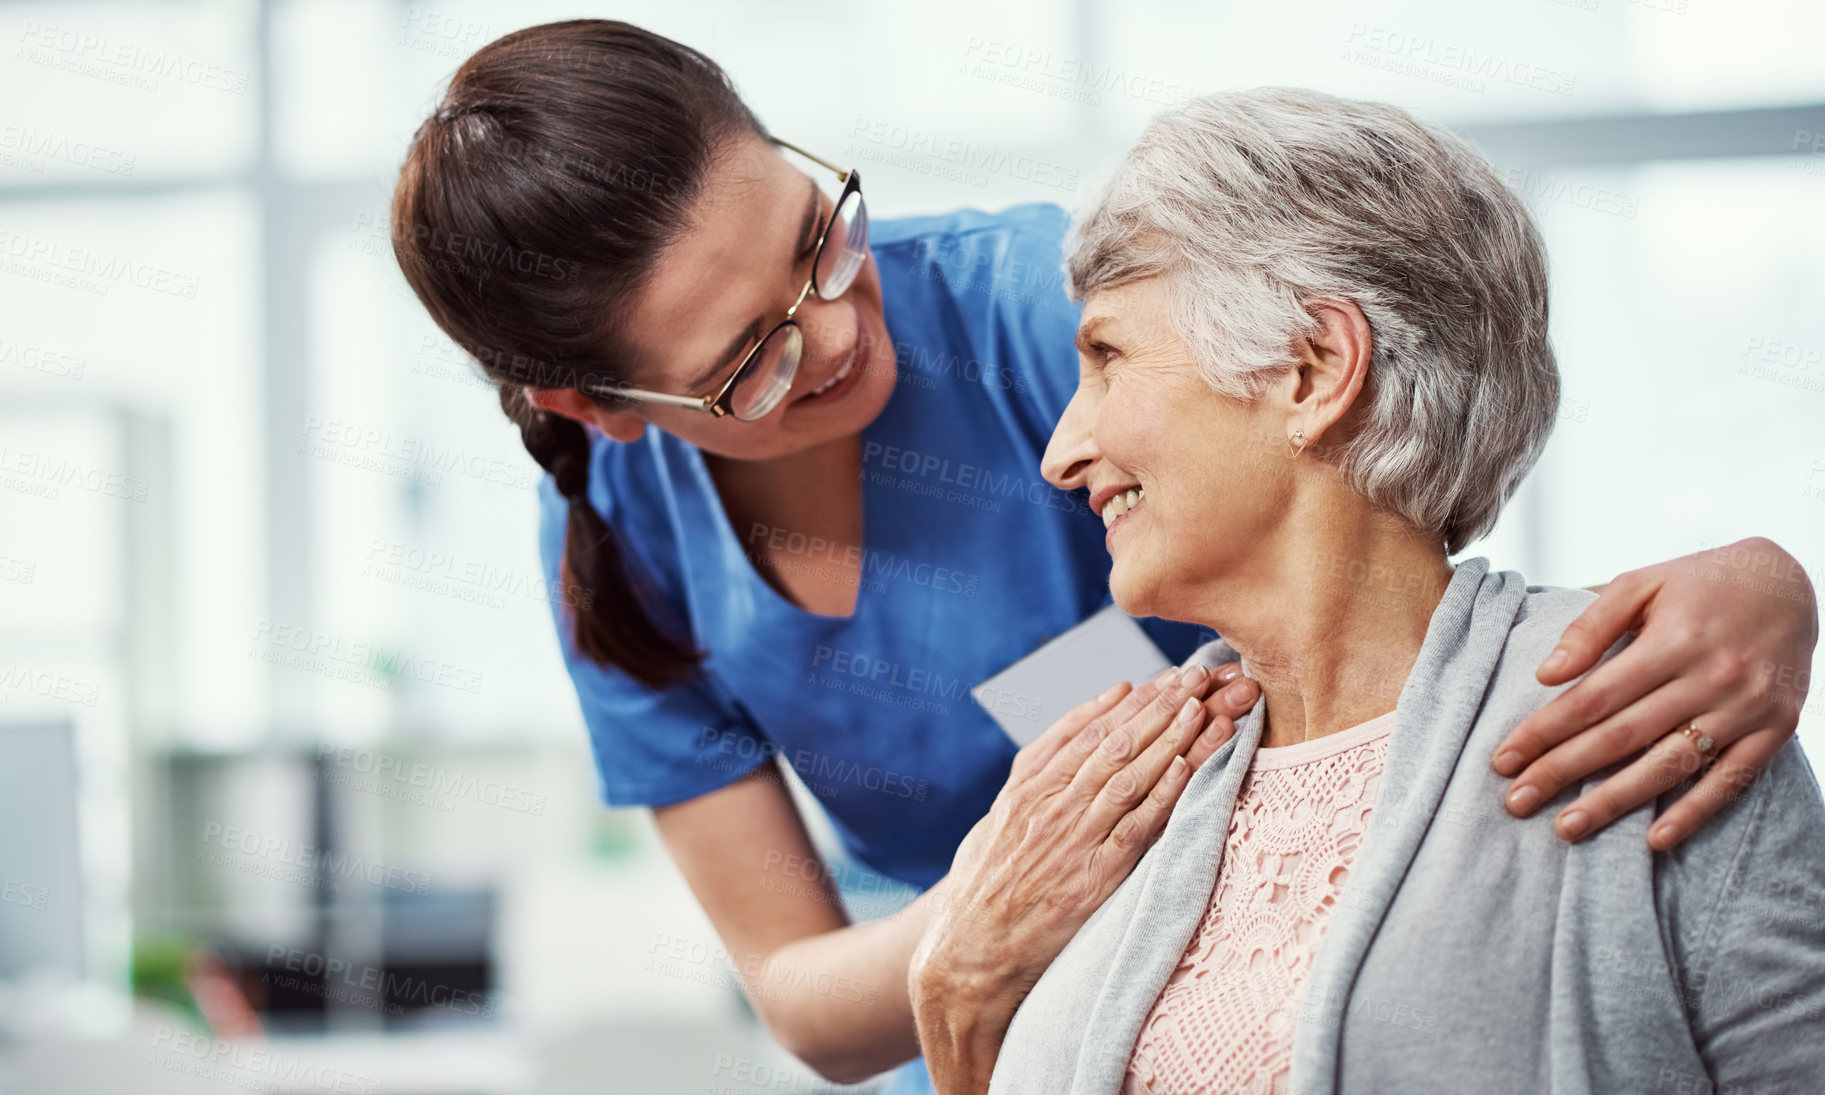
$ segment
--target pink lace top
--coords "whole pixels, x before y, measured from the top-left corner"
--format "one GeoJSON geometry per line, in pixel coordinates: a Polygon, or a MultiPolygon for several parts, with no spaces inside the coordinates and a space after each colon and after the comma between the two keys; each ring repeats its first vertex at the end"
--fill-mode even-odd
{"type": "Polygon", "coordinates": [[[1138,1034],[1122,1095],[1192,1095],[1196,1093],[1277,1093],[1286,1090],[1298,996],[1361,839],[1376,796],[1394,716],[1391,711],[1356,727],[1294,746],[1257,750],[1238,798],[1209,909],[1138,1034]]]}

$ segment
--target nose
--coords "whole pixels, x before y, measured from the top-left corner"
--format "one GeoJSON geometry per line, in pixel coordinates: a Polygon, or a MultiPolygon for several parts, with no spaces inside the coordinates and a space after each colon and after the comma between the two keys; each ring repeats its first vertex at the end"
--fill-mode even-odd
{"type": "Polygon", "coordinates": [[[804,360],[810,362],[838,362],[847,357],[856,344],[860,331],[855,311],[855,300],[848,294],[835,300],[827,301],[808,295],[794,317],[800,326],[804,341],[804,360]]]}
{"type": "Polygon", "coordinates": [[[1068,404],[1050,439],[1041,464],[1042,475],[1049,483],[1062,490],[1073,490],[1087,486],[1088,471],[1100,454],[1095,445],[1092,429],[1094,410],[1081,385],[1068,404]]]}

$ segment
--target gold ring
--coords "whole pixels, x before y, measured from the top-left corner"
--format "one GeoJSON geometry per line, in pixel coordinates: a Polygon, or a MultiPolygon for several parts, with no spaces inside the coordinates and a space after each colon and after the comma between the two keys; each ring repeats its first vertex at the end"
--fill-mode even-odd
{"type": "Polygon", "coordinates": [[[1716,744],[1713,738],[1699,730],[1695,722],[1688,722],[1676,731],[1691,741],[1699,754],[1709,762],[1714,762],[1717,758],[1716,744]]]}

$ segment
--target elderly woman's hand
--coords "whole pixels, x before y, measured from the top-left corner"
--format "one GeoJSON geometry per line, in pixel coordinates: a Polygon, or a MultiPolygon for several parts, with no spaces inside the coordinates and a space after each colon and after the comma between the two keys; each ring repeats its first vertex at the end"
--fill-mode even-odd
{"type": "Polygon", "coordinates": [[[1240,678],[1237,667],[1225,667],[1214,677],[1200,667],[1167,671],[1128,694],[1125,683],[1070,711],[1016,756],[1009,779],[990,810],[966,838],[943,885],[944,898],[914,953],[909,970],[909,987],[922,1048],[936,1088],[945,1095],[985,1090],[1002,1039],[1020,1001],[1092,913],[1114,892],[1161,832],[1190,775],[1235,732],[1229,713],[1245,711],[1254,703],[1255,685],[1245,679],[1206,699],[1205,689],[1240,678]]]}
{"type": "Polygon", "coordinates": [[[1676,731],[1690,721],[1714,741],[1718,760],[1649,830],[1649,844],[1663,851],[1686,839],[1754,779],[1795,732],[1807,688],[1818,625],[1814,589],[1797,561],[1771,541],[1757,538],[1623,574],[1573,623],[1537,675],[1542,684],[1558,684],[1584,673],[1628,630],[1640,631],[1631,645],[1520,724],[1496,750],[1495,770],[1516,780],[1508,794],[1509,810],[1524,817],[1564,787],[1647,748],[1647,752],[1559,812],[1556,829],[1569,841],[1592,833],[1698,772],[1703,764],[1694,744],[1676,731]]]}

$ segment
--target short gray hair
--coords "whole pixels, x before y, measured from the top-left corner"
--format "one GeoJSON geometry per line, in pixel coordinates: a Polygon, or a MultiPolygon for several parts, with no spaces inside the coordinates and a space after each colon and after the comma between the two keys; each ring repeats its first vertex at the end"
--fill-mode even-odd
{"type": "Polygon", "coordinates": [[[1372,329],[1371,365],[1350,438],[1329,452],[1355,490],[1441,538],[1452,554],[1486,533],[1544,446],[1556,415],[1560,382],[1547,334],[1547,279],[1543,242],[1519,199],[1468,144],[1389,105],[1348,100],[1298,88],[1205,95],[1155,118],[1073,230],[1066,266],[1074,298],[1156,274],[1167,279],[1176,334],[1192,349],[1200,372],[1217,391],[1241,400],[1258,396],[1264,381],[1291,366],[1294,340],[1317,331],[1304,300],[1342,298],[1358,305],[1372,329]]]}

